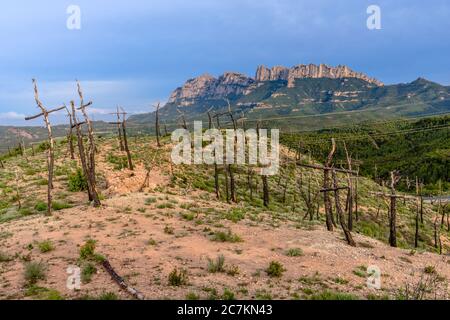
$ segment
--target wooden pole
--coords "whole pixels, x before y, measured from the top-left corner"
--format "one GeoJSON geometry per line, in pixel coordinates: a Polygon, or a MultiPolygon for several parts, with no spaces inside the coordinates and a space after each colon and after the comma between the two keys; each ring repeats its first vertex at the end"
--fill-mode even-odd
{"type": "Polygon", "coordinates": [[[117,125],[118,135],[120,151],[125,151],[122,136],[121,120],[120,117],[119,108],[117,105],[117,125]]]}
{"type": "Polygon", "coordinates": [[[73,135],[73,123],[72,116],[68,108],[66,106],[67,117],[68,115],[70,127],[69,125],[69,127],[67,139],[68,139],[69,150],[71,159],[74,160],[75,158],[74,152],[73,135]]]}
{"type": "Polygon", "coordinates": [[[356,247],[356,244],[351,234],[351,232],[346,224],[343,212],[340,201],[339,190],[336,173],[335,171],[332,171],[333,184],[334,188],[334,193],[335,203],[337,215],[338,215],[340,224],[343,231],[348,244],[351,246],[356,247]]]}
{"type": "Polygon", "coordinates": [[[160,138],[160,134],[159,119],[159,115],[160,103],[158,103],[156,107],[155,124],[156,137],[157,141],[157,146],[160,147],[161,147],[160,138]]]}
{"type": "MultiPolygon", "coordinates": [[[[336,144],[334,138],[330,141],[332,141],[332,146],[326,161],[325,165],[326,169],[324,170],[323,189],[330,189],[330,169],[327,169],[331,167],[333,158],[336,151],[336,144]]],[[[331,200],[328,192],[324,192],[324,202],[326,218],[326,224],[328,231],[333,231],[335,223],[334,223],[331,200]]]]}
{"type": "Polygon", "coordinates": [[[128,165],[129,169],[132,171],[134,170],[131,154],[129,148],[127,139],[126,124],[126,113],[123,113],[123,117],[122,126],[123,133],[124,147],[127,155],[128,165]]]}
{"type": "Polygon", "coordinates": [[[61,110],[65,108],[65,106],[55,109],[48,111],[39,99],[37,84],[35,79],[33,79],[34,95],[35,101],[38,107],[41,111],[41,113],[36,115],[25,118],[26,121],[38,118],[42,116],[44,120],[45,125],[47,129],[49,145],[49,148],[47,153],[48,175],[47,205],[47,215],[51,215],[52,211],[52,195],[53,183],[54,161],[54,141],[52,133],[52,128],[49,119],[49,114],[61,110]]]}

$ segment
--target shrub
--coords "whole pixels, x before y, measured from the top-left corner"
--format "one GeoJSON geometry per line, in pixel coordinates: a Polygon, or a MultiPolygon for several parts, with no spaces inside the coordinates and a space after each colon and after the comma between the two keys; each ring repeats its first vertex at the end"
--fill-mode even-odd
{"type": "Polygon", "coordinates": [[[231,265],[233,266],[229,266],[226,270],[227,275],[234,276],[238,274],[239,274],[240,270],[239,272],[239,267],[235,265],[231,265]]]}
{"type": "Polygon", "coordinates": [[[216,259],[215,261],[211,259],[208,258],[208,271],[211,273],[224,272],[224,264],[225,258],[223,255],[219,255],[216,259]]]}
{"type": "Polygon", "coordinates": [[[266,273],[271,277],[281,277],[283,273],[285,270],[281,263],[280,263],[276,261],[272,261],[269,265],[270,266],[266,269],[266,273]]]}
{"type": "Polygon", "coordinates": [[[90,239],[86,241],[86,242],[80,249],[80,258],[81,260],[85,260],[90,259],[94,257],[95,250],[95,246],[96,242],[95,240],[90,239]]]}
{"type": "Polygon", "coordinates": [[[47,204],[41,201],[39,202],[35,205],[35,210],[36,210],[40,212],[46,211],[47,209],[47,204]]]}
{"type": "Polygon", "coordinates": [[[98,300],[118,300],[118,298],[116,294],[112,292],[105,292],[107,293],[102,293],[98,298],[98,300]]]}
{"type": "Polygon", "coordinates": [[[147,198],[145,201],[145,204],[148,205],[150,205],[157,202],[157,199],[152,197],[149,197],[151,198],[147,198]]]}
{"type": "Polygon", "coordinates": [[[48,150],[50,147],[50,143],[47,141],[43,141],[45,142],[40,143],[37,148],[36,151],[38,152],[42,152],[48,150]]]}
{"type": "Polygon", "coordinates": [[[199,295],[196,294],[192,292],[188,293],[186,296],[186,300],[198,300],[200,299],[199,295]]]}
{"type": "Polygon", "coordinates": [[[84,174],[80,168],[77,168],[76,172],[68,177],[68,187],[69,191],[74,192],[86,191],[88,187],[87,180],[84,174]]]}
{"type": "Polygon", "coordinates": [[[235,300],[235,296],[233,292],[226,288],[225,288],[223,293],[222,295],[222,299],[225,300],[235,300]]]}
{"type": "Polygon", "coordinates": [[[312,300],[357,300],[360,299],[356,296],[351,294],[336,292],[324,291],[324,292],[310,296],[311,301],[312,300]]]}
{"type": "Polygon", "coordinates": [[[290,257],[292,257],[303,256],[303,252],[302,249],[298,248],[291,248],[286,251],[286,255],[290,257]]]}
{"type": "Polygon", "coordinates": [[[46,271],[46,267],[40,261],[39,263],[35,262],[30,262],[25,265],[25,267],[24,276],[25,280],[31,284],[35,284],[38,280],[44,280],[46,277],[45,273],[46,271]]]}
{"type": "Polygon", "coordinates": [[[241,242],[242,240],[238,235],[232,234],[230,230],[227,232],[223,232],[221,231],[215,232],[212,238],[212,241],[223,242],[233,242],[231,243],[241,242]]]}
{"type": "Polygon", "coordinates": [[[87,283],[91,282],[92,277],[97,271],[96,267],[91,263],[88,263],[84,265],[84,266],[81,273],[81,280],[83,283],[87,283]]]}
{"type": "Polygon", "coordinates": [[[70,208],[73,207],[70,204],[54,201],[52,203],[52,209],[56,211],[57,211],[70,208]]]}
{"type": "Polygon", "coordinates": [[[33,285],[28,286],[25,295],[34,297],[40,300],[64,300],[64,298],[61,294],[61,293],[56,290],[38,286],[33,284],[33,285]]]}
{"type": "Polygon", "coordinates": [[[0,262],[7,262],[12,261],[12,258],[8,255],[2,252],[0,252],[0,262]]]}
{"type": "Polygon", "coordinates": [[[186,285],[188,282],[188,278],[187,271],[183,269],[179,271],[178,270],[176,267],[169,275],[168,278],[169,285],[174,286],[179,286],[186,285]]]}
{"type": "Polygon", "coordinates": [[[171,235],[175,234],[174,233],[174,228],[171,226],[166,225],[164,229],[164,233],[171,235]]]}
{"type": "Polygon", "coordinates": [[[426,266],[424,269],[424,273],[429,274],[435,274],[436,272],[436,268],[433,266],[426,266]]]}
{"type": "Polygon", "coordinates": [[[46,253],[51,251],[54,250],[54,247],[51,241],[49,239],[38,244],[39,249],[41,253],[46,253]]]}

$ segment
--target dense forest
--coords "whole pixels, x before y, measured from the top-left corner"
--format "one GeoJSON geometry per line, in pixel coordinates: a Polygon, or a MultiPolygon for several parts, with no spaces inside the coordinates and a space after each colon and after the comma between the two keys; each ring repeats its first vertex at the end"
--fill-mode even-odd
{"type": "Polygon", "coordinates": [[[288,134],[283,134],[281,140],[286,145],[323,162],[328,154],[330,146],[330,140],[333,136],[339,144],[336,156],[345,166],[345,152],[344,143],[354,159],[358,162],[361,174],[379,182],[387,180],[391,171],[398,170],[403,177],[398,188],[403,191],[414,191],[416,176],[424,185],[423,191],[427,194],[437,194],[450,190],[450,141],[449,137],[450,125],[450,115],[416,120],[407,120],[387,121],[375,123],[367,123],[306,133],[288,134]]]}

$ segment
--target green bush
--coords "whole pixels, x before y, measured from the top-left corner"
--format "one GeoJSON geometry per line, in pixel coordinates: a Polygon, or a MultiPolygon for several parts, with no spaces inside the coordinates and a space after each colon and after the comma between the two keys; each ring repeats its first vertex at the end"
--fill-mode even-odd
{"type": "Polygon", "coordinates": [[[213,234],[212,241],[223,242],[230,242],[232,243],[241,242],[242,240],[238,235],[230,233],[232,232],[230,231],[227,232],[219,231],[213,234]]]}
{"type": "Polygon", "coordinates": [[[285,270],[282,264],[276,261],[272,261],[269,265],[270,266],[266,269],[266,273],[271,277],[281,277],[283,273],[285,270]]]}
{"type": "Polygon", "coordinates": [[[86,241],[86,242],[80,249],[80,259],[83,260],[92,259],[90,258],[94,257],[96,241],[91,239],[90,239],[86,241]]]}
{"type": "Polygon", "coordinates": [[[208,271],[211,273],[224,272],[224,264],[225,258],[223,255],[219,255],[216,259],[215,261],[211,259],[208,258],[208,271]]]}
{"type": "Polygon", "coordinates": [[[80,168],[77,168],[76,172],[68,177],[68,187],[69,191],[74,192],[86,191],[88,187],[87,180],[84,174],[80,168]]]}
{"type": "Polygon", "coordinates": [[[40,143],[36,149],[37,152],[42,152],[48,150],[50,147],[50,143],[47,141],[43,141],[45,142],[40,143]]]}
{"type": "Polygon", "coordinates": [[[298,248],[291,248],[286,251],[286,255],[290,257],[292,257],[303,256],[303,252],[302,249],[298,248]]]}
{"type": "Polygon", "coordinates": [[[168,278],[169,285],[174,286],[179,286],[186,285],[188,282],[188,278],[187,271],[183,269],[179,271],[178,270],[176,267],[169,275],[168,278]]]}
{"type": "Polygon", "coordinates": [[[52,205],[53,210],[57,211],[70,208],[73,207],[70,204],[54,201],[53,200],[52,205]]]}
{"type": "Polygon", "coordinates": [[[311,296],[310,299],[313,300],[357,300],[360,299],[356,296],[351,294],[337,292],[325,291],[324,292],[317,294],[311,296]]]}
{"type": "Polygon", "coordinates": [[[47,209],[47,204],[41,201],[39,202],[35,205],[35,210],[36,210],[40,212],[46,211],[47,209]]]}
{"type": "Polygon", "coordinates": [[[24,277],[27,282],[31,284],[35,284],[38,280],[44,280],[46,277],[46,268],[43,263],[39,262],[40,263],[34,262],[30,262],[25,265],[24,277]]]}
{"type": "Polygon", "coordinates": [[[235,300],[235,296],[233,292],[226,288],[225,287],[222,297],[223,300],[235,300]]]}
{"type": "Polygon", "coordinates": [[[91,282],[92,277],[97,271],[96,267],[91,263],[87,263],[83,268],[81,274],[81,281],[86,284],[87,283],[91,282]]]}
{"type": "Polygon", "coordinates": [[[51,251],[54,250],[54,247],[51,241],[47,240],[38,244],[39,249],[41,253],[46,253],[51,251]]]}

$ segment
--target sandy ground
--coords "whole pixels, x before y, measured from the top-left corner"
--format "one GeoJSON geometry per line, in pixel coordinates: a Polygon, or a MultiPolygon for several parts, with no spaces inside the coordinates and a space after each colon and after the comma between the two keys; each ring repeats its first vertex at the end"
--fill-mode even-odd
{"type": "MultiPolygon", "coordinates": [[[[450,278],[450,257],[429,253],[391,248],[376,240],[356,234],[357,248],[347,246],[341,231],[327,232],[322,225],[296,225],[292,222],[277,220],[262,212],[257,222],[247,218],[235,223],[222,217],[231,208],[228,204],[206,199],[202,193],[177,190],[170,194],[157,191],[161,187],[167,187],[169,180],[168,174],[152,167],[149,172],[139,163],[134,172],[127,170],[113,171],[110,164],[101,159],[97,169],[105,175],[105,188],[102,192],[107,198],[101,208],[92,208],[86,204],[56,212],[50,217],[36,215],[0,224],[0,252],[14,259],[0,263],[0,299],[26,299],[35,298],[26,295],[27,284],[23,276],[26,261],[43,262],[46,267],[46,279],[37,281],[38,286],[56,290],[66,298],[79,298],[85,295],[97,296],[106,292],[113,292],[123,299],[131,298],[116,285],[99,264],[90,284],[82,284],[80,290],[69,290],[66,286],[68,266],[79,264],[80,248],[89,239],[96,239],[96,252],[107,258],[118,273],[131,285],[143,293],[146,299],[184,299],[190,292],[202,299],[209,299],[214,288],[220,298],[225,289],[232,291],[237,299],[273,298],[280,299],[307,298],[324,290],[351,293],[365,299],[370,294],[393,297],[407,284],[417,284],[425,268],[434,267],[437,274],[446,278],[443,283],[446,287],[450,278]],[[366,284],[367,275],[363,268],[374,265],[381,269],[381,290],[369,289],[366,284]],[[174,268],[188,271],[188,283],[179,287],[169,286],[168,276],[174,268]],[[216,259],[220,255],[225,256],[225,270],[235,269],[239,272],[231,275],[226,272],[212,273],[208,271],[208,259],[216,259]],[[228,230],[242,238],[241,242],[219,242],[211,240],[214,232],[228,230]],[[286,271],[278,278],[271,277],[265,272],[271,261],[279,261],[286,271]],[[47,240],[52,242],[54,250],[43,254],[39,249],[38,243],[47,240]],[[304,254],[293,257],[286,255],[286,250],[300,248],[304,254]],[[188,209],[189,205],[195,207],[195,211],[188,209]],[[148,172],[148,184],[144,184],[148,172]],[[186,214],[193,215],[186,220],[186,214]]],[[[109,149],[105,146],[98,158],[104,159],[109,149]]],[[[75,194],[70,197],[84,198],[84,194],[75,194]]],[[[442,287],[437,294],[446,297],[442,287]]]]}
{"type": "MultiPolygon", "coordinates": [[[[119,274],[144,294],[147,299],[176,298],[184,299],[187,293],[193,292],[204,298],[208,297],[205,288],[216,288],[219,294],[226,288],[236,293],[236,298],[255,298],[260,291],[269,292],[274,299],[289,299],[297,295],[301,296],[305,288],[319,291],[324,289],[351,292],[363,297],[369,293],[392,294],[407,283],[415,283],[426,266],[434,266],[440,275],[450,277],[449,258],[430,253],[417,253],[412,255],[410,251],[390,248],[375,240],[357,235],[358,249],[347,246],[340,232],[328,232],[319,227],[315,230],[298,229],[289,224],[274,228],[264,221],[256,224],[246,219],[236,223],[227,220],[217,221],[216,225],[198,225],[193,221],[187,221],[180,216],[181,208],[157,210],[158,203],[167,203],[166,194],[154,194],[150,196],[164,200],[147,206],[144,199],[150,197],[141,192],[105,200],[103,208],[78,207],[61,211],[51,217],[35,216],[3,224],[0,228],[2,251],[17,258],[12,261],[0,264],[1,272],[0,298],[23,298],[25,281],[23,277],[24,264],[19,257],[26,256],[33,261],[42,261],[48,266],[47,279],[39,282],[39,286],[55,289],[67,297],[74,298],[87,294],[95,295],[107,291],[115,292],[122,298],[128,298],[101,268],[89,284],[83,284],[79,292],[66,289],[67,267],[77,263],[80,247],[89,237],[97,241],[96,251],[106,257],[119,274]],[[375,265],[381,269],[382,290],[377,292],[366,287],[366,278],[353,274],[357,267],[375,265]],[[239,274],[232,276],[225,273],[208,273],[208,258],[215,258],[222,253],[225,258],[225,266],[236,265],[239,269],[239,274]],[[213,241],[205,228],[213,230],[230,230],[241,237],[243,241],[236,243],[221,243],[213,241]],[[178,287],[168,286],[168,275],[175,267],[188,270],[189,285],[178,287]],[[270,278],[265,271],[272,259],[281,262],[286,270],[281,278],[270,278]],[[35,244],[31,250],[26,246],[50,239],[56,248],[51,252],[41,253],[35,244]],[[291,248],[302,248],[303,256],[289,257],[284,252],[291,248]],[[315,273],[320,280],[313,284],[298,281],[302,277],[313,277],[315,273]],[[165,232],[167,226],[173,228],[173,235],[165,232]],[[346,283],[337,284],[335,278],[344,279],[346,283]],[[149,239],[156,240],[156,245],[148,244],[149,239]]],[[[193,203],[204,208],[213,208],[225,205],[177,196],[169,196],[169,200],[178,203],[193,203]]]]}

